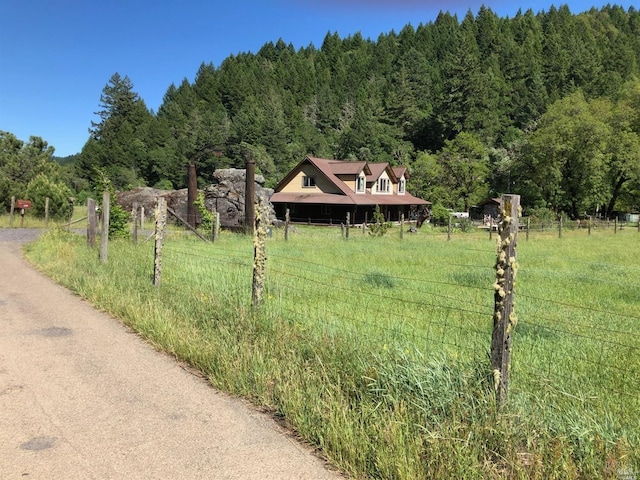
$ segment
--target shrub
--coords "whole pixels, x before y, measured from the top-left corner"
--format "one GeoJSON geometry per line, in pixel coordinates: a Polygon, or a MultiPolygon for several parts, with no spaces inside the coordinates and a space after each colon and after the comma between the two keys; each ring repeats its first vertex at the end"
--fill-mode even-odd
{"type": "Polygon", "coordinates": [[[385,235],[389,227],[389,223],[385,221],[384,215],[381,213],[379,205],[376,205],[375,211],[373,217],[372,222],[369,226],[369,234],[375,236],[381,236],[385,235]]]}
{"type": "Polygon", "coordinates": [[[199,192],[197,197],[195,201],[194,200],[194,205],[199,213],[201,218],[200,228],[206,231],[211,231],[213,224],[213,215],[211,211],[206,208],[205,202],[205,198],[203,192],[199,192]]]}
{"type": "Polygon", "coordinates": [[[120,205],[115,204],[111,204],[110,208],[109,223],[109,238],[128,238],[130,234],[128,227],[128,223],[130,218],[130,213],[122,208],[120,205]]]}
{"type": "Polygon", "coordinates": [[[32,201],[32,205],[33,213],[37,216],[45,216],[46,198],[49,198],[49,215],[53,218],[61,218],[68,219],[73,211],[72,196],[72,192],[66,185],[53,181],[44,174],[39,174],[28,183],[25,194],[28,199],[32,201]]]}
{"type": "Polygon", "coordinates": [[[449,218],[451,212],[441,204],[437,203],[438,204],[433,205],[431,212],[431,220],[434,225],[441,224],[448,224],[449,218]]]}

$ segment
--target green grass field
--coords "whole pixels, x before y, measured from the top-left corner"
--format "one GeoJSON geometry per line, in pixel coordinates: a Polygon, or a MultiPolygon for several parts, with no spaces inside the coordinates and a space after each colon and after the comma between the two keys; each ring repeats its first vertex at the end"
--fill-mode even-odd
{"type": "Polygon", "coordinates": [[[267,241],[266,283],[262,308],[256,311],[251,305],[252,238],[224,232],[215,244],[207,244],[189,235],[172,232],[164,245],[162,286],[153,287],[153,242],[134,244],[125,240],[110,242],[108,264],[99,264],[97,251],[87,249],[85,239],[57,229],[27,247],[28,258],[50,276],[129,324],[152,343],[199,368],[218,388],[246,397],[283,420],[335,464],[355,478],[614,478],[640,471],[640,313],[640,234],[634,229],[563,232],[533,232],[528,242],[521,233],[518,246],[519,271],[516,288],[516,311],[519,320],[514,332],[509,400],[501,411],[495,405],[488,357],[492,328],[495,243],[486,233],[447,234],[427,227],[400,240],[397,226],[378,239],[352,228],[349,240],[341,238],[340,228],[298,227],[286,243],[279,229],[267,241]]]}

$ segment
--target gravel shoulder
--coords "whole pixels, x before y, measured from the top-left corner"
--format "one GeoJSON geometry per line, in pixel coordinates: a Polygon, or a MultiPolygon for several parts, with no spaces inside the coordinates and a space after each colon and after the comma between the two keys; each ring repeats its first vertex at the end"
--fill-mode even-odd
{"type": "Polygon", "coordinates": [[[270,418],[240,400],[219,392],[168,356],[156,351],[115,319],[92,308],[89,304],[40,274],[22,258],[21,244],[37,238],[38,230],[0,229],[0,479],[63,479],[335,479],[344,478],[270,418]]]}

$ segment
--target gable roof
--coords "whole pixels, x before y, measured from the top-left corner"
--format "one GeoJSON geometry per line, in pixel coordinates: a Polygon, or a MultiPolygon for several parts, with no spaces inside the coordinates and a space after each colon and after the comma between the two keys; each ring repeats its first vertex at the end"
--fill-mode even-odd
{"type": "Polygon", "coordinates": [[[407,169],[407,167],[401,166],[394,166],[396,167],[392,167],[392,169],[395,175],[398,180],[404,175],[406,180],[408,178],[407,169]]]}
{"type": "Polygon", "coordinates": [[[352,162],[306,156],[303,160],[296,165],[274,188],[274,193],[271,198],[271,202],[289,203],[363,205],[428,205],[432,203],[406,193],[402,195],[377,195],[369,193],[361,193],[357,194],[343,181],[336,175],[359,175],[362,170],[367,177],[367,182],[376,181],[385,170],[389,173],[391,180],[398,181],[394,171],[387,163],[352,162]],[[280,192],[298,173],[304,164],[309,164],[314,166],[320,174],[337,187],[341,193],[328,193],[308,192],[301,193],[297,192],[286,193],[280,192]]]}
{"type": "Polygon", "coordinates": [[[381,162],[377,163],[368,163],[371,173],[372,174],[367,175],[366,182],[373,182],[377,181],[383,172],[387,171],[389,176],[393,181],[397,182],[397,177],[394,171],[387,162],[381,162]]]}

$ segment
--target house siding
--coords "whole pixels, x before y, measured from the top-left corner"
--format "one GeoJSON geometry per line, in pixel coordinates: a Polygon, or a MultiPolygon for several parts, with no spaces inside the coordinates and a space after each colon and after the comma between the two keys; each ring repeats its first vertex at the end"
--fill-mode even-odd
{"type": "Polygon", "coordinates": [[[310,192],[335,193],[342,193],[334,184],[327,180],[325,176],[312,165],[303,165],[300,171],[280,190],[285,193],[306,193],[310,192]],[[316,187],[303,187],[302,184],[304,176],[310,176],[315,177],[316,187]]]}

